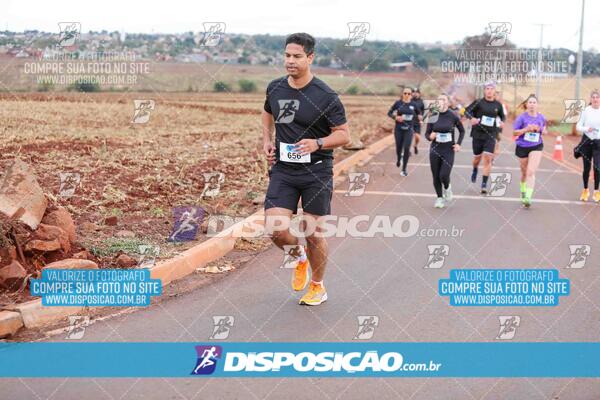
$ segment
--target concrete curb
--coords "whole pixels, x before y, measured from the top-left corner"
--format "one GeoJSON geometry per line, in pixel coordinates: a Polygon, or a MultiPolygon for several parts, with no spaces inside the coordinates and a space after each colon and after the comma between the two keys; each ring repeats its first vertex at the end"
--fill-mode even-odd
{"type": "MultiPolygon", "coordinates": [[[[152,279],[161,279],[163,286],[192,273],[197,269],[224,256],[233,249],[237,238],[250,236],[246,232],[256,234],[256,229],[264,226],[264,210],[259,210],[243,220],[225,229],[217,235],[183,252],[172,258],[158,263],[150,269],[152,279]]],[[[42,306],[41,298],[32,301],[4,308],[8,311],[0,311],[0,338],[3,332],[11,335],[22,326],[26,328],[36,328],[59,320],[69,315],[75,315],[81,311],[84,307],[68,307],[42,306]]],[[[357,165],[363,165],[394,142],[394,135],[388,135],[364,149],[359,151],[334,165],[334,179],[347,172],[357,165]]]]}

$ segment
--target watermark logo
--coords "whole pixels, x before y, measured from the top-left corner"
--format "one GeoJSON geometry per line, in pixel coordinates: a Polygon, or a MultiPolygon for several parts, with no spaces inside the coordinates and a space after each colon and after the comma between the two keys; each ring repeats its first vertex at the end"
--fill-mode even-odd
{"type": "Polygon", "coordinates": [[[561,121],[563,123],[577,123],[585,107],[585,99],[564,99],[564,115],[561,121]]]}
{"type": "Polygon", "coordinates": [[[348,191],[345,194],[345,196],[353,197],[357,197],[363,195],[367,185],[370,180],[370,174],[365,172],[360,172],[358,173],[354,172],[348,173],[349,185],[348,191]]]}
{"type": "Polygon", "coordinates": [[[81,23],[77,22],[60,22],[58,24],[60,32],[58,40],[58,47],[68,47],[72,46],[77,43],[80,37],[81,27],[81,23]]]}
{"type": "Polygon", "coordinates": [[[298,260],[301,255],[301,249],[300,245],[284,245],[283,248],[284,252],[284,256],[282,264],[280,268],[288,269],[292,269],[296,267],[298,260]]]}
{"type": "Polygon", "coordinates": [[[147,123],[149,120],[151,112],[155,109],[155,100],[149,100],[135,99],[134,102],[134,113],[132,123],[141,124],[147,123]]]}
{"type": "Polygon", "coordinates": [[[295,114],[299,109],[299,104],[300,104],[299,100],[278,100],[279,108],[279,112],[277,117],[275,121],[277,123],[286,123],[284,124],[290,123],[294,120],[295,114]]]}
{"type": "Polygon", "coordinates": [[[347,40],[345,44],[346,47],[358,47],[363,45],[367,35],[370,33],[370,23],[366,22],[349,22],[347,24],[349,32],[347,40]]]}
{"type": "Polygon", "coordinates": [[[221,41],[225,33],[226,25],[224,22],[204,22],[203,25],[204,29],[204,33],[195,40],[197,45],[207,47],[214,47],[218,45],[221,41]]]}
{"type": "Polygon", "coordinates": [[[86,327],[90,324],[90,316],[82,316],[76,315],[74,316],[69,316],[69,327],[65,339],[70,340],[81,340],[84,336],[86,327]]]}
{"type": "Polygon", "coordinates": [[[591,250],[591,246],[584,244],[575,244],[573,245],[569,245],[570,253],[570,259],[568,264],[566,268],[576,269],[580,269],[584,267],[587,260],[587,258],[590,254],[591,250]]]}
{"type": "Polygon", "coordinates": [[[191,374],[192,375],[208,375],[213,374],[215,370],[217,365],[217,360],[221,359],[222,355],[222,347],[214,345],[215,346],[195,346],[197,354],[197,362],[195,367],[191,374]]]}
{"type": "Polygon", "coordinates": [[[490,175],[490,181],[491,183],[489,192],[489,196],[496,197],[500,197],[504,196],[508,187],[512,180],[512,173],[506,172],[496,173],[492,172],[490,175]]]}
{"type": "Polygon", "coordinates": [[[443,244],[436,244],[432,245],[427,245],[429,256],[428,254],[428,259],[426,264],[424,268],[431,269],[439,269],[443,267],[446,258],[449,254],[449,245],[443,244]]]}
{"type": "Polygon", "coordinates": [[[424,111],[423,120],[424,123],[433,123],[437,122],[439,118],[439,114],[440,106],[438,99],[423,99],[424,107],[425,107],[424,111]]]}
{"type": "Polygon", "coordinates": [[[499,316],[500,327],[498,335],[496,337],[497,340],[509,340],[513,339],[516,333],[516,328],[520,326],[520,316],[499,316]]]}
{"type": "Polygon", "coordinates": [[[228,338],[230,331],[234,324],[234,320],[235,320],[233,316],[213,316],[213,332],[209,339],[216,340],[223,340],[228,338]]]}
{"type": "Polygon", "coordinates": [[[140,256],[138,262],[138,268],[150,268],[154,266],[156,262],[156,258],[159,256],[160,250],[160,246],[152,245],[139,245],[139,252],[140,256]]]}
{"type": "Polygon", "coordinates": [[[509,22],[491,22],[488,24],[490,33],[490,38],[486,46],[491,47],[497,47],[504,46],[512,29],[512,24],[509,22]]]}
{"type": "Polygon", "coordinates": [[[173,208],[174,225],[173,230],[167,241],[176,242],[190,241],[195,239],[197,234],[198,229],[204,218],[206,212],[203,208],[195,206],[186,206],[182,207],[177,207],[173,208]]]}
{"type": "Polygon", "coordinates": [[[375,330],[379,323],[379,316],[369,315],[367,316],[363,315],[361,316],[357,316],[358,324],[358,329],[356,335],[352,338],[355,340],[369,340],[373,337],[375,330]]]}
{"type": "Polygon", "coordinates": [[[79,186],[81,178],[79,173],[67,172],[60,172],[59,175],[60,182],[59,191],[59,196],[62,198],[71,198],[74,194],[77,187],[79,186]]]}
{"type": "Polygon", "coordinates": [[[203,173],[205,184],[203,190],[201,194],[201,198],[211,197],[212,198],[216,197],[220,191],[220,186],[224,181],[224,174],[220,172],[212,172],[208,173],[203,173]]]}

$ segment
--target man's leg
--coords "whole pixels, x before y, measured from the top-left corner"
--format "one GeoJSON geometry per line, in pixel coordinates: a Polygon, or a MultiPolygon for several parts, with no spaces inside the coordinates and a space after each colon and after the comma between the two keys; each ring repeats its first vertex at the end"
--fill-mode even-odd
{"type": "Polygon", "coordinates": [[[280,248],[282,249],[286,246],[298,245],[298,238],[291,234],[289,230],[291,219],[293,214],[292,210],[276,207],[265,209],[265,234],[269,235],[274,243],[280,248]]]}
{"type": "Polygon", "coordinates": [[[308,257],[310,262],[312,273],[312,282],[322,282],[324,275],[327,261],[328,249],[326,238],[321,235],[323,231],[322,230],[318,223],[319,216],[304,213],[304,215],[308,223],[312,223],[315,228],[310,234],[306,236],[306,239],[308,251],[308,257]]]}
{"type": "Polygon", "coordinates": [[[296,291],[302,290],[307,286],[309,279],[309,263],[305,249],[299,242],[299,238],[290,232],[290,227],[292,215],[292,211],[284,208],[270,208],[265,211],[265,233],[271,236],[272,241],[280,248],[287,252],[286,256],[290,256],[297,261],[292,276],[292,288],[296,291]],[[285,246],[289,246],[286,250],[285,246]]]}

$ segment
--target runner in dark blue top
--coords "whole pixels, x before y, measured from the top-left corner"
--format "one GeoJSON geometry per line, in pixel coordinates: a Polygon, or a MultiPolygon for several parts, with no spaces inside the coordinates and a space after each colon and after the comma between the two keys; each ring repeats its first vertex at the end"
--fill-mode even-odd
{"type": "Polygon", "coordinates": [[[432,115],[429,120],[425,134],[425,138],[431,142],[430,153],[430,165],[433,177],[433,182],[437,197],[435,204],[435,208],[443,208],[445,203],[452,201],[452,193],[450,181],[450,177],[454,159],[455,152],[459,151],[464,137],[465,131],[458,115],[448,108],[449,103],[449,99],[447,95],[443,94],[437,97],[437,106],[439,113],[432,115]],[[456,139],[455,131],[458,129],[459,135],[456,139]]]}
{"type": "Polygon", "coordinates": [[[333,149],[349,143],[350,139],[344,108],[337,94],[322,81],[314,76],[309,70],[314,58],[315,39],[306,33],[296,33],[287,37],[285,51],[285,64],[288,75],[273,81],[268,85],[262,116],[263,138],[263,149],[271,168],[269,172],[270,179],[265,201],[265,229],[277,246],[287,251],[288,255],[297,261],[292,279],[292,288],[297,291],[303,290],[310,283],[309,290],[300,300],[300,304],[318,305],[328,299],[323,280],[327,258],[327,242],[321,233],[323,228],[323,216],[330,214],[333,188],[333,149]],[[302,199],[303,217],[306,222],[305,233],[307,246],[301,245],[297,236],[289,231],[291,216],[296,212],[299,199],[302,199]],[[275,144],[271,139],[275,130],[275,144]],[[312,279],[308,276],[312,270],[312,279]]]}
{"type": "Polygon", "coordinates": [[[394,131],[397,159],[396,166],[399,168],[402,161],[402,169],[401,176],[407,176],[407,166],[410,155],[410,148],[412,141],[415,121],[418,117],[418,109],[412,101],[412,89],[408,87],[404,87],[402,93],[402,98],[396,101],[389,110],[387,115],[391,118],[395,120],[395,127],[394,131]]]}

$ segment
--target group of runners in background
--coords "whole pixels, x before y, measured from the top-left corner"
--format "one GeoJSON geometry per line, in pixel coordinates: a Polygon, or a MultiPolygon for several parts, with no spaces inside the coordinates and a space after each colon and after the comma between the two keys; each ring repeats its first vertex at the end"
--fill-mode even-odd
{"type": "MultiPolygon", "coordinates": [[[[489,82],[484,85],[484,96],[463,108],[447,94],[442,94],[433,102],[426,107],[418,91],[404,86],[401,98],[395,102],[386,114],[395,121],[394,133],[396,148],[396,166],[401,168],[401,176],[408,176],[407,168],[412,142],[415,155],[418,151],[422,122],[426,125],[424,137],[431,142],[429,156],[434,188],[437,196],[434,207],[442,208],[453,199],[450,178],[454,161],[454,154],[460,150],[465,133],[463,122],[470,121],[473,157],[472,164],[471,182],[476,183],[482,165],[481,194],[487,194],[489,189],[489,179],[494,159],[499,153],[501,135],[508,113],[506,105],[502,103],[494,82],[489,82]]],[[[543,135],[547,134],[547,119],[538,109],[538,98],[532,93],[518,106],[522,113],[517,115],[513,123],[513,133],[515,145],[515,154],[518,158],[521,172],[520,185],[521,203],[526,207],[531,207],[535,181],[535,175],[542,159],[543,143],[543,135]]],[[[583,111],[576,126],[577,131],[582,134],[581,142],[575,147],[574,156],[583,160],[583,189],[580,197],[580,201],[588,201],[590,194],[588,183],[591,170],[594,169],[594,189],[593,200],[600,203],[600,91],[594,90],[591,94],[589,104],[583,111]]]]}

